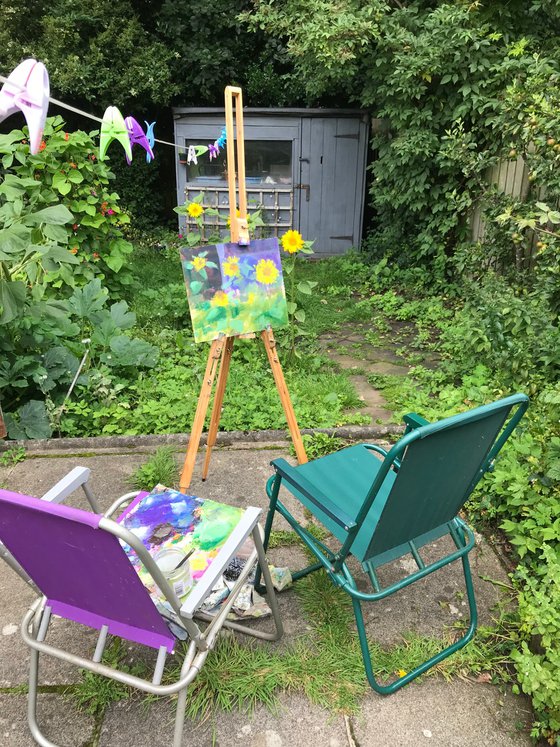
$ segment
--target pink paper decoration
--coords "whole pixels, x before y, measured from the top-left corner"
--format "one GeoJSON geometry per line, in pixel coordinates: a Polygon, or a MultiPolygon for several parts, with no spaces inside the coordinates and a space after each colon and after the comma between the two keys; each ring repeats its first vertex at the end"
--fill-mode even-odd
{"type": "Polygon", "coordinates": [[[48,73],[43,63],[30,58],[19,64],[11,73],[0,91],[0,122],[19,110],[24,115],[29,131],[30,152],[35,155],[39,150],[48,108],[50,89],[48,73]]]}

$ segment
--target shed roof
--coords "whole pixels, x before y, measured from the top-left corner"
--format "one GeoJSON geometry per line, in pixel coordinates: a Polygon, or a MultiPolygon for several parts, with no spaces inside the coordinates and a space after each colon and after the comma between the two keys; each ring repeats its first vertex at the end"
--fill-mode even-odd
{"type": "MultiPolygon", "coordinates": [[[[300,117],[358,117],[368,118],[368,112],[358,109],[313,108],[284,108],[244,107],[243,111],[245,115],[257,115],[261,116],[266,115],[300,117]]],[[[224,107],[172,107],[174,119],[190,116],[211,115],[222,116],[225,112],[224,107]]]]}

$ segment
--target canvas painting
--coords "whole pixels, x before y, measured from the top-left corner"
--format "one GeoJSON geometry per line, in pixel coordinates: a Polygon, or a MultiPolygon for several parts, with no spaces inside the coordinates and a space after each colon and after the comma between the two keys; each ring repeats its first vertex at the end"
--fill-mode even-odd
{"type": "Polygon", "coordinates": [[[215,339],[221,335],[231,336],[287,326],[288,317],[278,240],[274,238],[251,240],[249,247],[241,247],[235,243],[227,243],[195,248],[181,247],[181,257],[195,341],[201,342],[215,339]]]}

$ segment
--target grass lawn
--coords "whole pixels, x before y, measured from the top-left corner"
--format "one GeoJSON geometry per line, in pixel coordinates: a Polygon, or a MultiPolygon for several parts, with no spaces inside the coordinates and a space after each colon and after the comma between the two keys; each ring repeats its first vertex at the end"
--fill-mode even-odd
{"type": "MultiPolygon", "coordinates": [[[[133,333],[157,346],[161,353],[156,368],[134,372],[135,377],[105,383],[102,376],[91,378],[87,386],[78,387],[61,420],[60,435],[142,434],[182,432],[189,429],[193,418],[209,348],[208,344],[194,344],[179,257],[170,251],[159,251],[152,246],[139,246],[134,254],[133,269],[136,281],[126,299],[137,316],[137,326],[133,333]]],[[[303,263],[297,270],[299,279],[315,280],[318,284],[312,294],[299,297],[298,304],[306,311],[306,320],[297,347],[297,356],[290,356],[288,331],[278,330],[276,334],[286,378],[300,427],[330,427],[343,424],[369,422],[357,410],[361,403],[347,375],[338,371],[334,364],[318,352],[317,336],[343,322],[362,317],[369,310],[357,308],[355,295],[361,263],[355,259],[342,258],[303,263]]],[[[287,426],[261,340],[239,340],[235,346],[220,426],[224,430],[274,429],[287,426]]]]}

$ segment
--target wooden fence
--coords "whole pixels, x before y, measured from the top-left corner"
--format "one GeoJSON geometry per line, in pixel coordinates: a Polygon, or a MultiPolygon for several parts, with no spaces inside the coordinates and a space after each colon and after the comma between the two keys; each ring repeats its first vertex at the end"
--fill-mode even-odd
{"type": "MultiPolygon", "coordinates": [[[[494,185],[504,194],[524,201],[527,196],[529,188],[529,170],[523,158],[520,156],[515,160],[502,161],[488,171],[487,178],[489,184],[494,185]]],[[[472,217],[471,221],[472,237],[473,241],[483,241],[485,236],[485,223],[483,217],[481,208],[477,207],[472,217]]]]}

